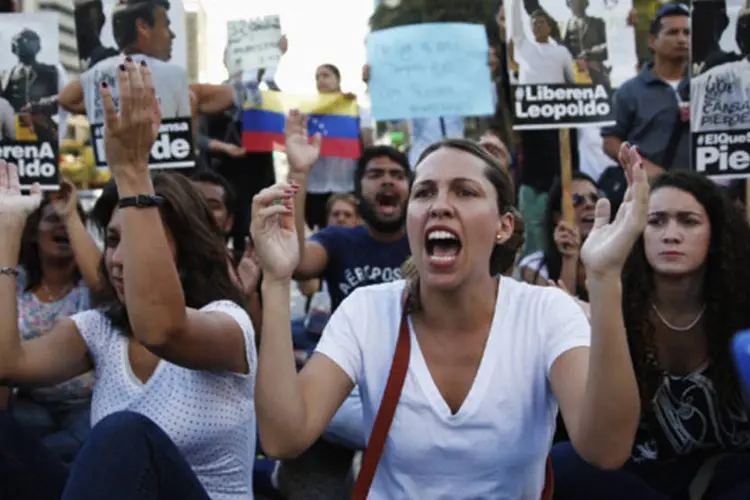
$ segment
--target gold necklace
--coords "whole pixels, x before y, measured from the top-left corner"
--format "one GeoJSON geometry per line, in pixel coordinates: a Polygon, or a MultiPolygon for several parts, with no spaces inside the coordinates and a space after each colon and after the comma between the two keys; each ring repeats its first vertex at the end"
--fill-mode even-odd
{"type": "Polygon", "coordinates": [[[652,308],[662,323],[670,329],[674,331],[683,332],[689,331],[694,328],[697,324],[702,318],[704,314],[706,309],[706,305],[704,304],[701,310],[696,317],[691,323],[684,327],[679,327],[674,325],[668,321],[666,319],[660,312],[655,304],[652,304],[652,308]]]}

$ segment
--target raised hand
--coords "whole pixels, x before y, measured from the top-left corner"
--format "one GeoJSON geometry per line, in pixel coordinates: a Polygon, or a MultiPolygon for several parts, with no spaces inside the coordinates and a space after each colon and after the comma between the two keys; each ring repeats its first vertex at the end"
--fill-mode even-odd
{"type": "Polygon", "coordinates": [[[237,267],[237,272],[242,289],[246,297],[255,292],[260,278],[260,265],[249,237],[245,241],[245,252],[237,267]]]}
{"type": "Polygon", "coordinates": [[[636,147],[626,143],[621,146],[620,155],[621,164],[625,169],[629,184],[623,201],[613,222],[609,223],[610,217],[610,205],[608,199],[600,199],[596,206],[594,226],[581,249],[581,257],[588,276],[612,273],[619,274],[634,244],[641,235],[647,223],[649,198],[649,185],[643,161],[636,147]]]}
{"type": "Polygon", "coordinates": [[[60,190],[51,194],[52,205],[59,217],[64,221],[70,217],[77,213],[77,204],[78,200],[76,187],[73,183],[66,179],[63,179],[60,184],[60,190]]]}
{"type": "Polygon", "coordinates": [[[254,250],[264,274],[264,280],[272,280],[281,281],[290,280],[294,271],[299,263],[299,248],[294,219],[294,204],[293,199],[298,189],[297,186],[279,183],[261,191],[253,199],[251,227],[251,233],[254,244],[254,250]]]}
{"type": "Polygon", "coordinates": [[[285,127],[285,137],[286,153],[291,172],[302,173],[308,173],[320,157],[321,141],[321,134],[316,134],[310,143],[308,133],[308,117],[297,110],[291,110],[286,118],[285,127]]]}
{"type": "Polygon", "coordinates": [[[115,107],[110,89],[103,83],[100,89],[105,118],[104,137],[105,152],[108,165],[115,179],[125,174],[129,175],[136,171],[147,172],[151,148],[157,136],[161,119],[161,114],[153,83],[151,72],[144,61],[138,65],[127,57],[125,61],[117,70],[119,99],[119,112],[115,107]]]}
{"type": "Polygon", "coordinates": [[[16,165],[7,163],[0,159],[0,236],[3,245],[10,244],[15,246],[20,245],[20,238],[28,215],[40,205],[42,198],[41,187],[37,184],[32,186],[30,195],[22,195],[19,177],[16,165]]]}
{"type": "Polygon", "coordinates": [[[562,220],[555,228],[553,235],[554,241],[558,250],[563,257],[577,258],[579,254],[581,243],[580,233],[578,229],[574,224],[570,224],[562,220]]]}

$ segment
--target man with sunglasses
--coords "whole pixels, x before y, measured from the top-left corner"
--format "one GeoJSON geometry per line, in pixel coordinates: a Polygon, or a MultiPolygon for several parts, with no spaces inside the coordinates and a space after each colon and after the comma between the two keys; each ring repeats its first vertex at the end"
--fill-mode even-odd
{"type": "Polygon", "coordinates": [[[653,54],[653,62],[646,64],[638,75],[624,83],[615,93],[614,100],[615,124],[602,129],[604,151],[617,162],[621,144],[626,141],[638,145],[650,178],[672,168],[690,169],[689,132],[689,96],[687,72],[690,54],[690,8],[681,3],[671,3],[660,8],[652,21],[648,41],[650,50],[653,54]]]}

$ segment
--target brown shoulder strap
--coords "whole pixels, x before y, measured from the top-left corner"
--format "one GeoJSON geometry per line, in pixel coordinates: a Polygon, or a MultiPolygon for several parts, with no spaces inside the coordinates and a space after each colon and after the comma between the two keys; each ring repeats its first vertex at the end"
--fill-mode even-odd
{"type": "Polygon", "coordinates": [[[399,334],[393,360],[388,379],[363,459],[361,467],[352,494],[352,500],[366,500],[380,460],[402,390],[408,369],[411,349],[410,337],[407,320],[405,299],[402,304],[402,311],[399,334]]]}
{"type": "MultiPolygon", "coordinates": [[[[407,321],[406,304],[406,296],[403,298],[399,334],[393,360],[383,395],[363,459],[361,467],[352,492],[352,500],[366,500],[378,466],[400,397],[408,369],[411,349],[410,334],[407,321]]],[[[553,484],[553,473],[549,456],[546,462],[544,488],[541,495],[541,500],[552,500],[554,491],[553,484]]]]}

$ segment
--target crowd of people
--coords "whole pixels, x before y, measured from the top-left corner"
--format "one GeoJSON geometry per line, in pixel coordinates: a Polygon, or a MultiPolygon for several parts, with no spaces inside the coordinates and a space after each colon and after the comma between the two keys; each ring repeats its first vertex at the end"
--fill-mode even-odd
{"type": "MultiPolygon", "coordinates": [[[[575,170],[566,189],[548,131],[523,131],[512,142],[499,114],[475,139],[467,137],[462,117],[410,120],[410,151],[376,143],[370,112],[360,107],[361,157],[357,160],[322,157],[318,138],[308,136],[308,116],[294,109],[284,119],[288,178],[275,179],[273,153],[249,153],[242,148],[237,82],[189,88],[200,154],[192,171],[153,172],[148,162],[161,117],[156,88],[159,53],[148,30],[170,30],[158,23],[143,28],[117,64],[117,106],[109,82],[97,88],[104,116],[104,146],[112,179],[89,212],[82,209],[75,186],[64,180],[56,193],[21,192],[17,167],[0,160],[0,344],[0,497],[11,500],[166,499],[512,499],[750,499],[750,419],[729,347],[736,332],[750,327],[750,226],[732,191],[691,170],[680,96],[688,84],[690,12],[677,2],[659,9],[651,24],[652,61],[615,92],[616,125],[602,129],[602,150],[616,166],[598,171],[575,170]],[[562,215],[568,196],[574,209],[572,222],[562,215]]],[[[319,93],[341,93],[341,73],[326,63],[314,74],[319,93]]],[[[85,111],[86,103],[74,82],[60,104],[85,111]]],[[[501,45],[489,55],[495,78],[507,70],[501,45]]],[[[507,82],[496,78],[499,107],[504,107],[507,82]]],[[[505,30],[501,3],[496,28],[505,30]]]]}

